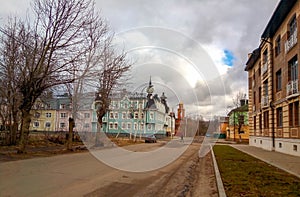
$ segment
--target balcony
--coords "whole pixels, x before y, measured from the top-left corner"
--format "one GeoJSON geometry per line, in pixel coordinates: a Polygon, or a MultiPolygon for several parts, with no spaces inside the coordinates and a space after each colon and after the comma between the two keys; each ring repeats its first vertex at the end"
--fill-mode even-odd
{"type": "Polygon", "coordinates": [[[293,81],[288,82],[287,87],[287,96],[292,96],[290,95],[297,94],[298,92],[298,79],[293,81]]]}
{"type": "Polygon", "coordinates": [[[263,76],[268,70],[268,64],[266,61],[264,64],[263,62],[262,71],[263,76]]]}
{"type": "Polygon", "coordinates": [[[289,39],[285,42],[285,52],[287,53],[297,42],[297,27],[294,32],[290,35],[289,39]]]}
{"type": "Polygon", "coordinates": [[[268,96],[262,96],[262,100],[261,107],[264,108],[269,106],[269,101],[268,96]]]}

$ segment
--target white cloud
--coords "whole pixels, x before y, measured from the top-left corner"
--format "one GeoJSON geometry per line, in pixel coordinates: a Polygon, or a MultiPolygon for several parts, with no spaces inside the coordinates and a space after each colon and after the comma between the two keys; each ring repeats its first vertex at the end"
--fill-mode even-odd
{"type": "MultiPolygon", "coordinates": [[[[138,46],[157,46],[156,49],[148,50],[142,49],[132,52],[139,63],[145,63],[136,72],[134,79],[136,83],[148,83],[149,75],[156,76],[158,81],[173,89],[180,97],[190,110],[199,109],[204,115],[212,112],[216,114],[225,113],[226,109],[217,101],[224,100],[225,105],[230,105],[231,99],[238,91],[247,92],[247,74],[244,70],[247,54],[258,46],[260,37],[279,0],[256,0],[252,1],[244,0],[228,0],[224,1],[216,0],[172,0],[168,1],[160,0],[149,1],[131,0],[95,0],[97,8],[109,22],[112,29],[117,33],[143,26],[161,27],[157,29],[146,28],[120,37],[122,42],[121,47],[125,46],[128,50],[138,46]],[[228,49],[235,55],[234,65],[230,68],[221,61],[224,56],[224,49],[228,49]],[[201,44],[207,52],[216,68],[207,59],[200,48],[201,44]],[[198,99],[188,97],[194,90],[198,99]],[[163,52],[159,47],[167,49],[163,52]]],[[[3,17],[12,12],[24,13],[24,8],[29,7],[29,0],[12,0],[8,1],[2,0],[0,10],[0,22],[4,22],[3,17]]]]}

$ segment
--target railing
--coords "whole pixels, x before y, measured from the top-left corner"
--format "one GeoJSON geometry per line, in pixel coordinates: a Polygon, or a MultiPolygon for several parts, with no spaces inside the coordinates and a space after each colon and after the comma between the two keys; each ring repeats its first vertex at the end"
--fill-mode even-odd
{"type": "Polygon", "coordinates": [[[287,53],[297,42],[297,27],[294,32],[290,35],[289,39],[285,42],[285,52],[287,53]]]}
{"type": "Polygon", "coordinates": [[[288,82],[287,87],[287,96],[298,93],[298,79],[293,81],[288,82]]]}
{"type": "Polygon", "coordinates": [[[268,101],[268,99],[269,101],[268,96],[262,96],[262,101],[261,106],[264,107],[268,107],[269,105],[268,101]]]}
{"type": "Polygon", "coordinates": [[[263,62],[262,70],[262,74],[265,74],[267,72],[268,68],[268,64],[266,61],[264,64],[263,62]]]}

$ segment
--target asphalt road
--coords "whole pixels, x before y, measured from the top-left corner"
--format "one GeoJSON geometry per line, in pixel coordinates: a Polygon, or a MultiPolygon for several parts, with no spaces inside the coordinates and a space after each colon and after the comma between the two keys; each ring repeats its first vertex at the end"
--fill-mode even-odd
{"type": "MultiPolygon", "coordinates": [[[[188,186],[190,190],[195,189],[199,178],[198,174],[200,171],[195,169],[199,164],[198,152],[200,145],[199,143],[194,143],[189,146],[187,142],[183,143],[178,140],[175,140],[167,145],[162,142],[151,144],[140,144],[126,147],[126,149],[107,148],[86,153],[82,153],[62,155],[52,157],[23,160],[1,163],[0,166],[0,196],[144,196],[165,196],[161,194],[182,194],[186,196],[188,186]],[[181,178],[183,182],[179,182],[181,178]],[[189,181],[189,185],[185,184],[189,181]]],[[[215,192],[214,182],[212,172],[206,171],[211,183],[206,187],[209,196],[215,192]]]]}

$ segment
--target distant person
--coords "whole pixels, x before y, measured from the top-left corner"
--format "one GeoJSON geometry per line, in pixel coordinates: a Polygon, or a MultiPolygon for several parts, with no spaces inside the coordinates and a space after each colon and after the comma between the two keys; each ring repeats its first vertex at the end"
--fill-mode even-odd
{"type": "Polygon", "coordinates": [[[181,133],[181,142],[184,142],[183,137],[183,133],[181,133]]]}

